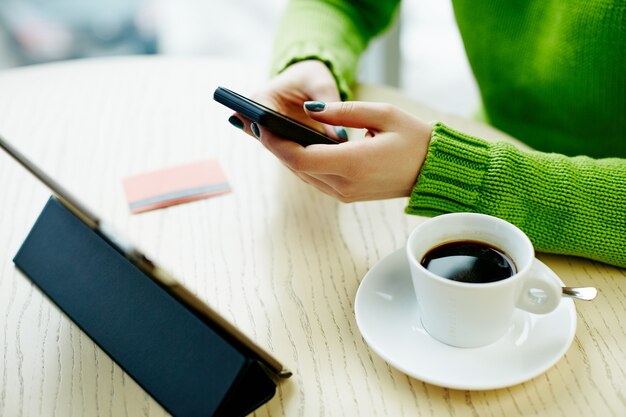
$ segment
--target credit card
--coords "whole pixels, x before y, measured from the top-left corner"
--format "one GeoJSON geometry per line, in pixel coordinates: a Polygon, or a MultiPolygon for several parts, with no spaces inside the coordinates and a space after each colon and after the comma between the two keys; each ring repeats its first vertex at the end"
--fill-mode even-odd
{"type": "Polygon", "coordinates": [[[205,160],[199,162],[157,170],[127,177],[123,181],[124,188],[130,211],[134,214],[206,198],[230,192],[231,188],[220,165],[218,160],[205,160]]]}

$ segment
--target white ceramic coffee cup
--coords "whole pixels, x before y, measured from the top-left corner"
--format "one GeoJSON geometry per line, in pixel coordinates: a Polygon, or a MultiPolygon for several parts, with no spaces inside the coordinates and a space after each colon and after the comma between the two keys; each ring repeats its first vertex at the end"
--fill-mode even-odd
{"type": "Polygon", "coordinates": [[[416,227],[409,236],[406,250],[422,323],[427,332],[434,338],[444,343],[458,347],[480,347],[496,341],[505,335],[511,324],[515,309],[519,308],[535,314],[545,314],[555,310],[561,299],[561,282],[553,271],[535,259],[534,249],[529,239],[519,228],[497,217],[473,213],[452,213],[431,218],[416,227]],[[465,283],[444,278],[434,274],[421,265],[421,261],[430,250],[440,245],[456,241],[473,241],[482,242],[504,252],[513,260],[517,272],[509,278],[489,283],[465,283]]]}

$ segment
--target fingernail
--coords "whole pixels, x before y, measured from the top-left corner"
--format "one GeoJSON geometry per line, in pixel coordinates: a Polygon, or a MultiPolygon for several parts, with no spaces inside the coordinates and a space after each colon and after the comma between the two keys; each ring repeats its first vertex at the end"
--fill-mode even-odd
{"type": "Polygon", "coordinates": [[[260,139],[261,135],[261,133],[257,123],[253,122],[254,123],[251,123],[250,127],[253,133],[257,139],[260,139]]]}
{"type": "Polygon", "coordinates": [[[335,132],[337,135],[337,137],[346,141],[348,140],[348,136],[347,132],[345,128],[341,126],[335,126],[335,132]]]}
{"type": "Polygon", "coordinates": [[[231,116],[228,120],[233,126],[239,129],[243,129],[244,125],[243,121],[239,119],[239,118],[235,116],[231,116]]]}
{"type": "Polygon", "coordinates": [[[324,102],[316,101],[306,101],[304,104],[305,108],[310,111],[315,112],[320,112],[324,110],[326,105],[324,102]]]}

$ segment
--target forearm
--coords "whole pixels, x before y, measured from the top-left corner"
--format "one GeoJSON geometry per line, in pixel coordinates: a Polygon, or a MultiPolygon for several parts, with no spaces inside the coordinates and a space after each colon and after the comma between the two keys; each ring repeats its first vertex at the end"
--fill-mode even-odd
{"type": "Polygon", "coordinates": [[[524,152],[505,142],[489,143],[457,132],[439,123],[434,129],[428,155],[406,209],[411,214],[433,215],[458,211],[480,212],[500,217],[514,223],[528,234],[537,250],[586,257],[626,268],[626,160],[614,158],[606,159],[594,159],[586,157],[566,157],[562,155],[536,152],[524,152]]]}
{"type": "Polygon", "coordinates": [[[398,6],[399,0],[364,0],[356,1],[334,0],[317,1],[311,0],[290,0],[277,29],[275,40],[271,72],[276,74],[292,63],[306,59],[319,59],[328,65],[336,79],[343,98],[348,98],[351,94],[350,87],[355,81],[359,57],[366,47],[370,39],[379,33],[389,25],[398,6]]]}

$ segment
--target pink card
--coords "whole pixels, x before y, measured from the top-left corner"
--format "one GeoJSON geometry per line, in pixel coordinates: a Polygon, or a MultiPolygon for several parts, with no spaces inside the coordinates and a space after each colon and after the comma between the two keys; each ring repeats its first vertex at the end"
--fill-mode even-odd
{"type": "Polygon", "coordinates": [[[131,212],[138,213],[210,197],[230,192],[231,189],[217,160],[206,160],[190,164],[163,169],[133,176],[124,179],[123,183],[126,196],[131,212]]]}

